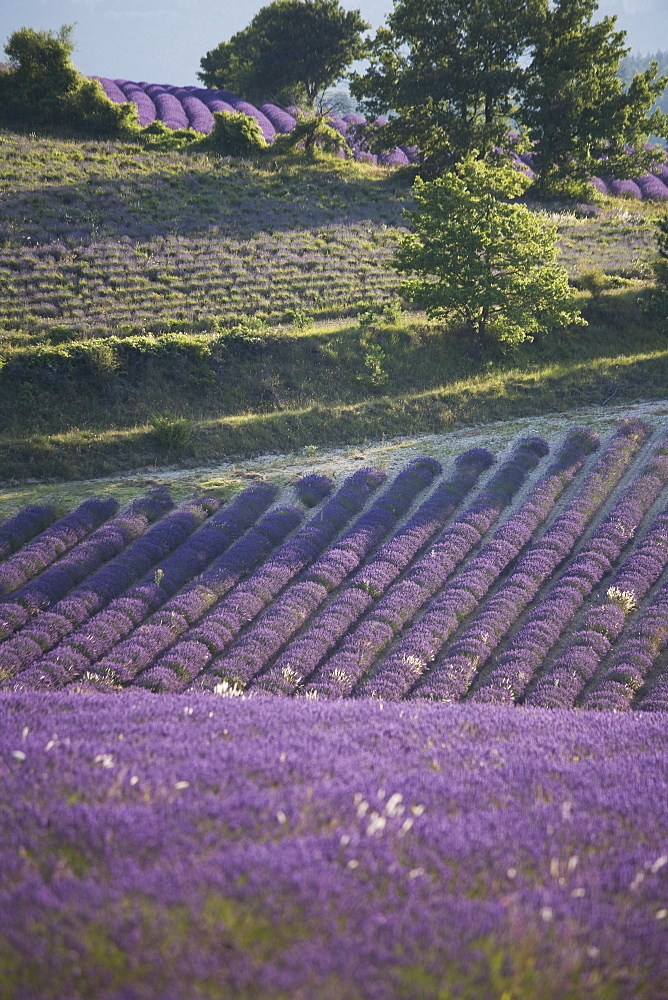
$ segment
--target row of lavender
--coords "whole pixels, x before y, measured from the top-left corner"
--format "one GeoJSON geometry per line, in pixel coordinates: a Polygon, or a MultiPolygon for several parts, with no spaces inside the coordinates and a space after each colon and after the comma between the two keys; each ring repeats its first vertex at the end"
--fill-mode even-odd
{"type": "MultiPolygon", "coordinates": [[[[208,135],[213,129],[213,113],[218,111],[241,112],[257,119],[266,142],[271,143],[277,133],[291,132],[296,124],[297,108],[283,109],[271,103],[265,103],[257,107],[241,99],[232,92],[193,87],[178,87],[99,78],[108,98],[118,103],[129,101],[136,103],[140,125],[146,126],[157,120],[174,129],[189,128],[208,135]]],[[[416,149],[409,147],[398,147],[393,151],[378,155],[370,153],[355,136],[355,126],[366,122],[362,115],[345,114],[341,117],[332,114],[331,123],[350,141],[355,159],[386,166],[406,165],[416,160],[416,149]]]]}
{"type": "MultiPolygon", "coordinates": [[[[181,87],[99,78],[109,99],[119,103],[130,101],[136,103],[140,125],[146,126],[157,120],[174,129],[189,128],[208,135],[213,129],[213,113],[217,111],[238,111],[253,117],[258,121],[266,142],[271,143],[277,133],[287,133],[296,125],[296,108],[282,109],[268,102],[256,107],[230,92],[193,87],[181,87]]],[[[607,177],[594,177],[592,182],[602,194],[640,200],[668,200],[668,162],[664,162],[652,173],[632,180],[607,177]]],[[[370,153],[355,135],[355,125],[366,124],[363,116],[350,113],[340,117],[333,114],[330,121],[350,142],[356,159],[385,166],[400,166],[416,162],[417,150],[413,147],[398,147],[391,151],[377,155],[370,153]]],[[[520,154],[516,158],[529,175],[533,175],[531,154],[520,154]]]]}
{"type": "Polygon", "coordinates": [[[637,419],[623,420],[597,457],[598,436],[583,428],[572,429],[543,473],[535,473],[550,450],[542,438],[522,438],[498,467],[487,449],[474,449],[458,456],[447,476],[433,458],[415,458],[378,494],[386,474],[374,469],[358,469],[331,497],[332,482],[315,475],[297,483],[298,506],[273,507],[277,488],[267,483],[248,488],[227,506],[202,497],[175,511],[165,491],[154,491],[119,513],[114,500],[92,500],[45,528],[55,510],[28,507],[0,529],[0,679],[4,688],[53,690],[71,685],[110,690],[132,685],[163,693],[199,689],[260,695],[493,702],[539,706],[663,710],[668,707],[668,672],[663,651],[668,639],[668,508],[662,495],[668,481],[668,440],[637,419]]]}

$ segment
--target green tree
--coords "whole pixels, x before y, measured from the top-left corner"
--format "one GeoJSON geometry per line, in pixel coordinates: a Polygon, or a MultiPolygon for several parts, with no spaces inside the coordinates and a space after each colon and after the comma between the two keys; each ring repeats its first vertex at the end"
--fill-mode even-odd
{"type": "Polygon", "coordinates": [[[114,136],[137,128],[136,108],[133,103],[116,104],[107,98],[99,82],[82,77],[69,60],[74,48],[72,41],[73,26],[63,25],[58,33],[21,28],[11,35],[5,48],[9,61],[8,67],[0,73],[0,123],[11,126],[44,128],[54,126],[97,136],[114,136]]]}
{"type": "Polygon", "coordinates": [[[318,94],[339,79],[350,64],[364,54],[365,48],[362,34],[370,27],[362,19],[359,11],[345,11],[337,0],[275,0],[257,13],[249,25],[226,42],[221,43],[202,58],[199,76],[206,86],[230,90],[256,102],[271,100],[284,105],[295,103],[312,106],[318,94]]]}
{"type": "Polygon", "coordinates": [[[453,162],[463,159],[473,147],[486,156],[505,139],[525,75],[520,63],[547,0],[453,0],[396,0],[384,28],[379,29],[370,47],[370,66],[363,75],[352,75],[351,92],[359,99],[367,115],[379,116],[394,111],[387,125],[377,130],[371,141],[375,150],[403,144],[416,145],[432,176],[453,162]]]}
{"type": "Polygon", "coordinates": [[[525,205],[511,202],[523,193],[529,182],[523,174],[505,162],[490,164],[477,158],[474,150],[450,172],[428,183],[418,178],[412,191],[418,210],[406,213],[413,231],[402,238],[394,257],[394,266],[409,277],[400,288],[405,298],[424,307],[431,318],[453,318],[465,324],[474,354],[491,339],[518,343],[543,330],[584,322],[577,311],[569,307],[570,292],[565,269],[556,263],[556,229],[545,226],[525,205]]]}
{"type": "Polygon", "coordinates": [[[569,191],[575,194],[588,174],[607,173],[616,176],[635,176],[650,169],[654,156],[644,148],[650,134],[666,135],[668,118],[658,110],[650,111],[665,88],[668,78],[657,76],[657,67],[654,63],[643,73],[636,74],[626,89],[619,75],[620,61],[627,51],[624,32],[615,30],[615,17],[606,17],[592,24],[597,7],[597,0],[555,0],[554,6],[546,9],[537,25],[533,43],[533,56],[528,73],[521,114],[533,147],[538,190],[541,195],[569,191]]]}

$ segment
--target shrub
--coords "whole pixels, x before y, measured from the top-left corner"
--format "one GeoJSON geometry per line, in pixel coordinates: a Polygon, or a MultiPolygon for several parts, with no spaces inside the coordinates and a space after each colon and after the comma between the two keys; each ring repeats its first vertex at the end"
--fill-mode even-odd
{"type": "Polygon", "coordinates": [[[107,137],[125,134],[136,130],[138,126],[136,107],[133,103],[114,104],[106,95],[99,81],[87,79],[79,74],[69,58],[73,50],[71,38],[72,26],[64,25],[58,33],[22,28],[11,35],[5,48],[10,64],[0,74],[0,123],[11,126],[28,127],[60,127],[96,137],[107,137]]]}
{"type": "Polygon", "coordinates": [[[345,137],[327,121],[327,113],[317,114],[306,113],[299,111],[297,115],[297,121],[295,127],[289,133],[277,134],[272,145],[272,153],[277,155],[294,153],[302,149],[307,156],[314,157],[317,151],[332,154],[340,153],[347,156],[351,153],[350,147],[345,137]]]}
{"type": "Polygon", "coordinates": [[[265,149],[267,145],[257,120],[252,116],[239,112],[218,111],[213,113],[214,125],[212,132],[197,144],[197,148],[213,152],[223,156],[242,157],[247,157],[255,155],[265,149]]]}
{"type": "Polygon", "coordinates": [[[154,438],[162,450],[169,452],[183,452],[189,445],[192,438],[192,424],[187,418],[179,417],[169,414],[155,415],[150,421],[154,438]]]}
{"type": "Polygon", "coordinates": [[[590,293],[593,298],[597,298],[609,287],[610,283],[608,277],[600,267],[590,269],[582,270],[578,276],[577,280],[577,284],[579,288],[590,293]]]}

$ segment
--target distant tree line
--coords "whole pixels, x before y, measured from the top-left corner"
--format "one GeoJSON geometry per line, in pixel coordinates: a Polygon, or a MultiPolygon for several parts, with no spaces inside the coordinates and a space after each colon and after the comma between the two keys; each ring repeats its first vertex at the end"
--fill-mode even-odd
{"type": "Polygon", "coordinates": [[[352,93],[369,119],[388,115],[387,124],[368,128],[369,148],[378,152],[403,144],[419,148],[422,175],[437,176],[477,150],[479,158],[489,158],[515,131],[526,149],[533,150],[538,194],[574,193],[587,176],[601,170],[618,177],[630,177],[649,170],[654,155],[644,148],[650,136],[668,136],[668,115],[658,106],[668,82],[665,54],[657,52],[657,58],[632,58],[613,16],[595,20],[598,0],[451,0],[394,0],[393,10],[371,41],[362,36],[367,26],[356,11],[344,11],[337,0],[275,0],[257,13],[248,27],[206,54],[202,60],[200,78],[208,86],[231,90],[251,101],[313,105],[317,95],[337,81],[355,59],[367,58],[368,69],[350,75],[352,93]]]}
{"type": "MultiPolygon", "coordinates": [[[[583,192],[587,176],[602,172],[618,177],[632,177],[649,170],[656,155],[645,147],[650,136],[668,137],[668,115],[658,107],[668,80],[659,70],[667,65],[665,52],[654,58],[632,57],[613,16],[594,21],[598,0],[450,0],[395,0],[385,25],[370,39],[359,11],[346,11],[337,0],[274,0],[258,12],[247,27],[206,54],[201,61],[201,79],[207,86],[230,90],[256,104],[268,101],[313,109],[324,91],[345,76],[354,60],[367,59],[367,69],[349,74],[352,94],[370,121],[387,114],[387,123],[367,125],[366,142],[377,153],[399,145],[416,147],[422,177],[439,176],[475,152],[478,158],[489,161],[514,142],[518,151],[532,150],[536,179],[533,191],[542,196],[583,192]]],[[[25,28],[12,34],[6,47],[8,66],[0,72],[0,124],[25,128],[59,127],[86,134],[119,135],[138,129],[134,105],[110,102],[99,84],[80,75],[70,61],[72,27],[64,26],[57,34],[25,28]]],[[[301,124],[300,141],[310,145],[315,124],[301,124]]],[[[320,121],[318,143],[328,143],[320,121]]]]}

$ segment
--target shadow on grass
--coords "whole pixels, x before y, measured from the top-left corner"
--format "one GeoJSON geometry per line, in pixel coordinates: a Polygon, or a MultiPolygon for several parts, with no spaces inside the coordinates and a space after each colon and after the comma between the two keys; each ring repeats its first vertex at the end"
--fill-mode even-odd
{"type": "Polygon", "coordinates": [[[148,426],[103,431],[99,433],[72,431],[57,435],[38,435],[0,440],[0,466],[4,480],[46,477],[65,480],[112,474],[119,471],[176,462],[184,466],[249,457],[261,454],[291,452],[309,445],[342,445],[396,436],[443,432],[496,421],[567,411],[588,406],[598,406],[665,397],[668,380],[668,349],[658,351],[536,366],[530,370],[516,368],[457,381],[437,389],[398,395],[385,395],[351,404],[313,405],[303,408],[201,420],[194,423],[191,443],[179,453],[167,454],[148,426]]]}

